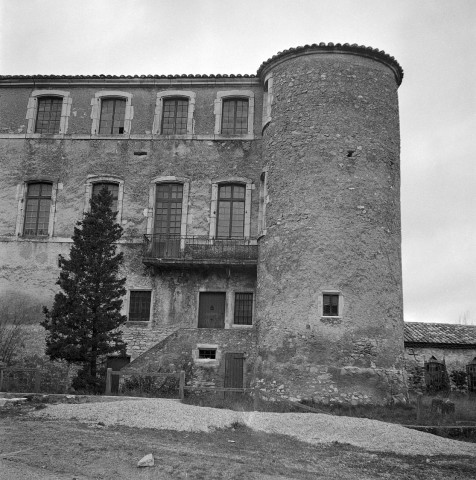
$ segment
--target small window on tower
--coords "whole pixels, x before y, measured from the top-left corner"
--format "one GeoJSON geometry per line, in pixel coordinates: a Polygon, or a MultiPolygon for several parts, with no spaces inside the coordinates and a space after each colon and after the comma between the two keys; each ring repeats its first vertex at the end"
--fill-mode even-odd
{"type": "Polygon", "coordinates": [[[339,316],[339,294],[323,294],[323,316],[339,316]]]}

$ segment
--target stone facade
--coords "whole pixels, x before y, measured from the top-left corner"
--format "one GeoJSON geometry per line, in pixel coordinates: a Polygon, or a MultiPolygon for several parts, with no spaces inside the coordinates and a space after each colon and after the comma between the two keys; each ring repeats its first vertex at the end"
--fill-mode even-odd
{"type": "Polygon", "coordinates": [[[3,266],[0,287],[3,296],[25,291],[34,302],[50,303],[56,290],[57,257],[68,253],[73,228],[86,209],[95,181],[118,185],[118,218],[125,231],[119,246],[127,258],[122,273],[127,279],[128,295],[124,302],[124,313],[129,316],[133,291],[151,292],[150,319],[128,322],[123,329],[132,363],[128,369],[149,369],[190,358],[195,381],[220,386],[226,381],[226,354],[243,354],[243,385],[254,384],[287,398],[358,403],[384,402],[404,393],[402,291],[400,251],[400,218],[399,129],[397,89],[404,75],[396,60],[381,51],[354,45],[319,44],[284,51],[262,64],[256,76],[222,76],[62,77],[58,76],[0,77],[0,150],[2,170],[0,196],[0,252],[3,266]],[[158,238],[159,185],[180,185],[183,193],[174,254],[158,238]],[[42,182],[52,186],[47,232],[37,235],[25,235],[25,211],[29,185],[42,182]],[[53,133],[35,133],[41,95],[62,98],[60,127],[53,133]],[[165,100],[177,98],[188,105],[183,130],[175,134],[163,134],[165,100]],[[109,98],[124,102],[123,125],[117,133],[100,133],[103,103],[109,98]],[[225,299],[219,329],[202,324],[206,291],[225,299]],[[241,189],[239,220],[233,220],[221,196],[228,185],[241,189]],[[220,215],[241,231],[221,234],[218,224],[220,215]],[[248,318],[239,322],[240,308],[246,309],[248,318]],[[242,294],[247,301],[237,308],[242,294]]]}

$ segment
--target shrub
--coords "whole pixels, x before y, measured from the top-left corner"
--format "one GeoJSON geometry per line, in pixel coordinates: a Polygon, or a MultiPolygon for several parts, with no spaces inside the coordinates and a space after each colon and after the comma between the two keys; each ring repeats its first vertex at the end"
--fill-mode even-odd
{"type": "Polygon", "coordinates": [[[450,377],[452,383],[457,391],[464,392],[467,390],[467,375],[466,371],[462,370],[455,370],[451,372],[450,377]]]}

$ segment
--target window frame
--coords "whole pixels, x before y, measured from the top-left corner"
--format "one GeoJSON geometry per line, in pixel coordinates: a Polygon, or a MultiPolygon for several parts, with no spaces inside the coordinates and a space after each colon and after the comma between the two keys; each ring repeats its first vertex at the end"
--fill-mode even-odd
{"type": "Polygon", "coordinates": [[[232,240],[237,239],[237,240],[245,238],[244,232],[246,215],[245,213],[246,209],[246,186],[240,183],[221,183],[218,187],[217,203],[216,236],[217,239],[227,239],[232,240]],[[243,208],[243,218],[242,226],[243,236],[233,236],[234,204],[242,204],[243,208]],[[226,218],[226,224],[225,226],[229,233],[225,236],[219,235],[220,221],[220,203],[222,202],[230,205],[229,214],[226,218]],[[226,187],[231,187],[231,196],[221,198],[220,195],[221,190],[226,187]],[[236,186],[237,187],[243,190],[243,198],[235,197],[234,195],[236,186]]]}
{"type": "Polygon", "coordinates": [[[91,131],[91,135],[95,136],[116,137],[122,138],[131,134],[132,121],[134,116],[134,108],[132,105],[132,94],[128,92],[112,90],[101,90],[103,91],[96,92],[94,97],[91,101],[91,116],[92,122],[91,131]],[[113,134],[99,133],[100,122],[102,106],[102,101],[106,99],[119,99],[126,100],[124,116],[124,133],[120,134],[113,134]]]}
{"type": "Polygon", "coordinates": [[[93,192],[94,184],[101,183],[107,183],[116,184],[119,186],[118,193],[117,207],[118,209],[116,220],[118,224],[122,224],[123,207],[124,187],[124,180],[120,177],[115,176],[111,175],[88,175],[85,186],[85,192],[83,212],[85,213],[90,211],[90,201],[92,197],[93,192]]]}
{"type": "Polygon", "coordinates": [[[262,123],[262,132],[268,124],[272,121],[272,105],[274,97],[273,78],[271,73],[265,76],[263,87],[263,100],[262,123]]]}
{"type": "Polygon", "coordinates": [[[232,324],[233,328],[249,328],[254,326],[255,295],[253,291],[235,291],[233,297],[233,322],[232,324]],[[251,295],[251,323],[235,323],[236,313],[236,306],[237,302],[236,301],[237,295],[241,295],[244,294],[251,295]]]}
{"type": "Polygon", "coordinates": [[[245,186],[245,203],[244,234],[242,238],[244,240],[249,240],[251,231],[251,201],[253,185],[252,180],[241,177],[231,177],[227,178],[216,179],[212,181],[212,189],[209,224],[210,225],[209,234],[210,239],[217,239],[218,201],[218,197],[219,187],[226,184],[231,185],[238,185],[245,186]]]}
{"type": "MultiPolygon", "coordinates": [[[[148,235],[152,235],[154,232],[155,208],[156,204],[156,185],[160,183],[179,183],[183,185],[182,200],[182,209],[181,228],[180,237],[185,237],[187,233],[187,222],[189,202],[190,186],[190,179],[185,177],[167,176],[160,176],[154,178],[149,185],[149,207],[147,210],[147,224],[146,231],[148,235]]],[[[184,244],[180,246],[183,248],[184,244]]]]}
{"type": "Polygon", "coordinates": [[[196,92],[185,90],[164,90],[166,91],[161,91],[156,94],[156,104],[154,114],[154,118],[152,130],[152,134],[169,137],[170,136],[182,138],[188,136],[194,135],[194,116],[196,96],[196,92]],[[164,100],[171,99],[181,99],[188,99],[188,103],[187,126],[186,133],[169,135],[170,134],[162,134],[162,126],[163,114],[164,100]]]}
{"type": "Polygon", "coordinates": [[[227,91],[218,91],[214,103],[215,125],[214,134],[223,137],[246,139],[254,139],[254,109],[255,105],[254,96],[254,92],[250,90],[231,90],[227,91]],[[222,131],[223,105],[223,100],[232,100],[235,99],[248,99],[248,128],[246,134],[223,134],[222,131]]]}
{"type": "Polygon", "coordinates": [[[28,120],[27,131],[26,133],[39,136],[46,135],[63,135],[67,133],[70,114],[71,111],[72,99],[68,91],[55,90],[35,90],[31,92],[28,101],[26,119],[28,120]],[[39,99],[43,97],[55,97],[62,98],[61,117],[60,115],[59,131],[53,134],[45,133],[35,133],[38,113],[39,99]]]}
{"type": "Polygon", "coordinates": [[[342,292],[337,290],[332,290],[328,289],[321,292],[319,296],[319,308],[321,315],[321,317],[326,318],[342,318],[344,309],[344,300],[342,292]],[[325,314],[324,309],[324,295],[332,295],[338,297],[338,310],[337,315],[325,314]]]}
{"type": "Polygon", "coordinates": [[[20,238],[27,238],[34,239],[32,238],[44,239],[53,237],[54,233],[54,224],[56,220],[56,212],[57,190],[63,185],[55,181],[45,178],[33,178],[25,181],[17,186],[17,197],[18,201],[17,218],[15,232],[16,236],[20,238]],[[51,184],[52,188],[50,202],[50,209],[48,223],[48,231],[47,235],[25,235],[24,233],[28,186],[35,183],[46,183],[51,184]]]}
{"type": "Polygon", "coordinates": [[[192,351],[192,357],[194,364],[198,365],[202,367],[218,367],[222,358],[222,352],[218,344],[197,344],[195,348],[192,351]],[[200,350],[215,350],[216,354],[215,355],[215,359],[200,358],[199,355],[200,350]]]}
{"type": "Polygon", "coordinates": [[[132,287],[127,290],[126,309],[127,323],[131,324],[146,325],[151,325],[153,317],[154,293],[154,289],[145,287],[144,288],[136,287],[132,288],[132,287]],[[130,320],[130,313],[132,298],[132,294],[136,292],[150,292],[149,315],[149,320],[130,320]]]}

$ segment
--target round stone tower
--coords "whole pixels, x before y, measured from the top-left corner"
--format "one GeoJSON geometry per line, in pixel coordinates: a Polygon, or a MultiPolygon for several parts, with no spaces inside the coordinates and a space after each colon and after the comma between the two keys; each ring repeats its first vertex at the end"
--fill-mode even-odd
{"type": "Polygon", "coordinates": [[[404,73],[396,60],[382,51],[355,45],[317,44],[283,51],[262,64],[258,72],[264,86],[268,103],[263,138],[263,153],[266,169],[266,230],[259,242],[257,313],[259,356],[255,371],[257,385],[286,398],[349,403],[383,403],[396,397],[402,398],[406,391],[403,373],[403,334],[400,203],[399,122],[397,90],[404,73]]]}

